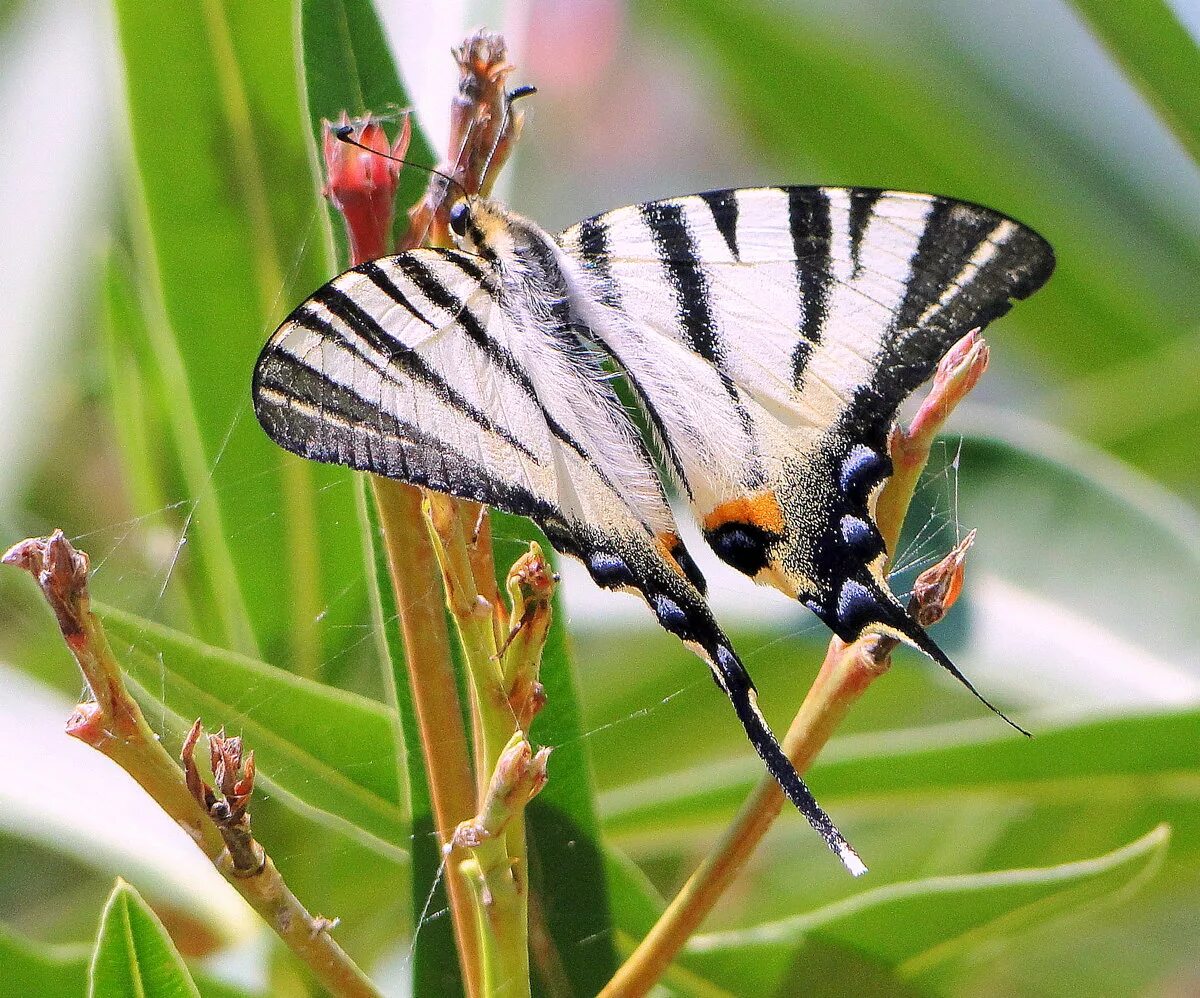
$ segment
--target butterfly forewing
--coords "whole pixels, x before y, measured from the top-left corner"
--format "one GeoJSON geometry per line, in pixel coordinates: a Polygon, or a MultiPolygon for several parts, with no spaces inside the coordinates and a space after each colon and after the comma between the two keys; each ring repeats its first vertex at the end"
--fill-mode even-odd
{"type": "Polygon", "coordinates": [[[480,269],[475,260],[452,251],[420,250],[359,266],[332,281],[294,311],[265,347],[256,371],[255,400],[260,421],[276,441],[303,456],[340,463],[486,503],[543,521],[647,533],[673,523],[650,462],[606,382],[578,377],[578,360],[557,349],[552,338],[528,334],[503,307],[494,285],[496,274],[480,269]],[[558,387],[565,379],[579,388],[572,394],[558,387]]]}

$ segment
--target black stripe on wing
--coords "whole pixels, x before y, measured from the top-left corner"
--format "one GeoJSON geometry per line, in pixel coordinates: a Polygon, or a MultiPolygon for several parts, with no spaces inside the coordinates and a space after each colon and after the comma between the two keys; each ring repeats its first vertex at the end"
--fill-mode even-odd
{"type": "Polygon", "coordinates": [[[852,277],[859,277],[862,268],[861,257],[862,242],[869,222],[876,205],[883,194],[883,190],[860,188],[854,188],[849,191],[850,202],[849,217],[852,262],[853,266],[852,277]]]}
{"type": "Polygon", "coordinates": [[[422,428],[401,419],[282,350],[267,348],[256,366],[253,394],[256,416],[268,435],[286,449],[309,459],[344,465],[464,498],[471,499],[540,521],[552,521],[558,514],[556,507],[518,486],[495,477],[477,461],[422,428]]]}
{"type": "Polygon", "coordinates": [[[797,285],[802,313],[800,336],[793,350],[791,380],[797,387],[802,381],[806,367],[813,350],[820,342],[823,328],[827,319],[832,267],[831,252],[832,230],[828,195],[820,188],[781,188],[788,197],[788,223],[795,259],[797,285]]]}
{"type": "Polygon", "coordinates": [[[901,403],[931,376],[941,358],[967,331],[983,327],[1009,311],[1013,301],[1026,298],[1040,288],[1052,273],[1055,262],[1052,248],[1038,234],[1002,214],[974,204],[940,198],[935,200],[911,263],[911,273],[904,297],[889,328],[872,382],[859,388],[840,419],[839,435],[863,440],[878,450],[886,445],[886,434],[901,403]],[[996,243],[990,257],[968,273],[963,272],[976,253],[988,250],[992,242],[996,243]]]}
{"type": "MultiPolygon", "coordinates": [[[[675,480],[691,502],[694,497],[686,478],[682,460],[660,415],[648,398],[637,378],[608,345],[600,342],[599,346],[608,352],[633,391],[637,403],[649,422],[659,449],[670,464],[675,480]]],[[[610,256],[606,225],[601,217],[587,219],[579,224],[578,243],[581,257],[600,281],[600,300],[609,307],[620,308],[618,297],[610,283],[610,256]]]]}
{"type": "Polygon", "coordinates": [[[753,420],[743,403],[739,389],[727,372],[725,353],[712,312],[712,294],[696,242],[687,224],[682,205],[670,202],[651,202],[640,206],[643,220],[650,232],[655,248],[675,296],[677,317],[684,343],[713,368],[732,403],[747,437],[753,440],[754,432],[753,420]]]}
{"type": "MultiPolygon", "coordinates": [[[[459,298],[423,261],[410,254],[403,254],[381,261],[403,273],[429,302],[450,316],[453,322],[484,354],[495,367],[502,371],[531,398],[536,398],[536,393],[528,374],[506,348],[487,335],[484,325],[463,299],[459,298]]],[[[480,289],[486,292],[493,300],[499,295],[483,269],[471,265],[458,254],[446,252],[443,258],[478,282],[480,289]]],[[[403,297],[377,261],[354,268],[358,272],[366,274],[388,295],[401,302],[403,297]],[[382,276],[386,281],[379,283],[376,275],[382,276]]]]}
{"type": "Polygon", "coordinates": [[[723,372],[724,354],[711,314],[711,294],[707,277],[701,267],[697,247],[684,219],[683,208],[675,203],[653,202],[640,207],[677,302],[677,314],[685,344],[719,371],[728,389],[732,387],[723,372]]]}
{"type": "Polygon", "coordinates": [[[738,206],[736,190],[721,190],[702,193],[699,196],[708,207],[712,215],[714,224],[723,237],[733,259],[740,260],[740,254],[737,241],[738,206]]]}
{"type": "MultiPolygon", "coordinates": [[[[497,436],[531,460],[534,456],[527,446],[504,427],[500,426],[467,399],[423,359],[418,352],[387,333],[382,326],[347,295],[330,283],[318,290],[310,299],[324,307],[348,329],[386,359],[386,366],[371,365],[389,382],[399,384],[387,369],[392,366],[431,390],[438,398],[468,418],[482,429],[497,436]]],[[[313,311],[305,303],[295,310],[289,320],[325,338],[334,340],[369,364],[370,360],[362,351],[356,350],[353,342],[339,333],[338,327],[313,311]]]]}

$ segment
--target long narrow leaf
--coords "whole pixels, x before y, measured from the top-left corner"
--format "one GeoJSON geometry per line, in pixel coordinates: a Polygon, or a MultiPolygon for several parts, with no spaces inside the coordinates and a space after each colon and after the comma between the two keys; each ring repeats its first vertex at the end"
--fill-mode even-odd
{"type": "Polygon", "coordinates": [[[1153,874],[1162,860],[1170,838],[1169,828],[1161,825],[1128,845],[1096,858],[1037,869],[1017,869],[894,884],[861,893],[825,909],[750,928],[696,937],[690,942],[684,962],[720,983],[758,994],[799,994],[820,987],[823,993],[854,991],[863,958],[893,972],[900,980],[932,974],[946,964],[1094,900],[1140,882],[1153,874]],[[816,951],[834,946],[842,955],[856,954],[859,959],[843,959],[834,964],[813,958],[807,947],[816,951]]]}
{"type": "Polygon", "coordinates": [[[1073,0],[1075,8],[1120,63],[1127,76],[1135,83],[1200,166],[1200,107],[1195,98],[1195,83],[1200,77],[1200,52],[1195,39],[1181,23],[1171,6],[1164,0],[1073,0]]]}
{"type": "MultiPolygon", "coordinates": [[[[1034,740],[1015,738],[985,721],[874,735],[863,735],[834,742],[813,768],[812,781],[826,800],[908,798],[917,793],[977,795],[989,791],[1034,795],[1051,792],[1057,802],[1089,800],[1099,780],[1137,780],[1151,775],[1200,770],[1200,748],[1189,734],[1200,724],[1200,711],[1194,710],[1085,721],[1053,729],[1041,724],[1034,740]]],[[[611,834],[634,834],[655,825],[683,826],[714,821],[734,810],[760,777],[757,767],[747,759],[721,767],[705,766],[623,788],[605,797],[606,827],[611,834]]]]}
{"type": "Polygon", "coordinates": [[[407,850],[407,822],[395,763],[394,718],[383,706],[362,697],[307,680],[253,659],[203,644],[186,635],[110,607],[95,605],[119,657],[136,687],[148,717],[155,722],[167,713],[187,724],[199,717],[210,731],[223,726],[230,734],[240,734],[255,752],[259,776],[287,802],[346,831],[361,833],[361,839],[395,859],[407,850]]]}
{"type": "Polygon", "coordinates": [[[213,587],[226,603],[226,640],[310,675],[357,636],[343,625],[360,619],[363,593],[357,565],[344,552],[355,549],[353,502],[347,473],[288,459],[261,433],[249,409],[252,365],[263,342],[292,299],[315,286],[326,268],[321,241],[313,238],[319,218],[297,97],[291,3],[281,0],[245,5],[217,0],[179,9],[119,0],[116,4],[133,144],[136,187],[133,195],[135,252],[158,360],[171,395],[175,439],[195,507],[188,526],[209,545],[213,587]]]}

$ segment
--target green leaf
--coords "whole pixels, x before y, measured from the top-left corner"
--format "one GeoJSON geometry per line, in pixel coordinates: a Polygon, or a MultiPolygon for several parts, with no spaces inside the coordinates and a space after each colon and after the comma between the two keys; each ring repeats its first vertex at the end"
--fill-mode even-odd
{"type": "Polygon", "coordinates": [[[290,302],[317,285],[328,269],[322,242],[311,237],[319,213],[296,81],[292,3],[270,0],[250,6],[220,1],[173,10],[128,0],[116,0],[117,24],[124,64],[135,175],[132,229],[140,291],[158,366],[171,401],[172,437],[195,508],[187,522],[204,559],[224,627],[219,642],[252,654],[257,648],[274,661],[310,676],[357,637],[348,625],[362,617],[360,566],[343,552],[355,549],[353,499],[347,471],[304,463],[285,455],[261,432],[250,411],[250,374],[260,348],[290,302]]]}
{"type": "Polygon", "coordinates": [[[191,637],[111,607],[94,606],[149,718],[156,720],[166,712],[185,728],[199,717],[210,732],[222,727],[241,736],[256,755],[258,777],[289,805],[356,838],[395,859],[407,852],[408,828],[396,766],[394,718],[388,710],[374,701],[302,678],[248,657],[202,644],[191,637]]]}
{"type": "MultiPolygon", "coordinates": [[[[304,73],[311,129],[320,149],[324,120],[336,121],[344,111],[352,117],[409,109],[412,103],[393,63],[387,41],[371,0],[304,0],[301,4],[304,73]]],[[[427,175],[410,167],[401,172],[397,194],[397,208],[393,229],[397,240],[407,229],[407,208],[416,203],[425,191],[427,175]]],[[[420,164],[435,166],[436,157],[418,122],[413,115],[411,139],[405,158],[420,164]]],[[[344,225],[331,207],[332,228],[337,248],[336,259],[346,266],[348,254],[344,225]]]]}
{"type": "MultiPolygon", "coordinates": [[[[188,498],[187,477],[172,437],[177,419],[160,367],[130,258],[114,247],[106,260],[103,280],[105,352],[111,410],[126,479],[135,510],[147,510],[134,523],[145,534],[158,529],[175,538],[186,534],[186,525],[195,508],[188,498]]],[[[203,523],[188,553],[175,552],[171,587],[158,580],[142,598],[156,601],[169,593],[178,599],[187,628],[203,640],[218,641],[229,636],[227,625],[242,613],[235,600],[213,585],[227,567],[227,552],[208,532],[208,524],[203,523]]],[[[120,597],[128,605],[139,600],[125,573],[121,575],[120,597]]],[[[102,592],[109,579],[102,574],[94,587],[102,592]]]]}
{"type": "Polygon", "coordinates": [[[857,954],[878,965],[891,968],[901,980],[932,976],[951,962],[986,952],[988,947],[1102,897],[1130,889],[1150,878],[1161,864],[1170,836],[1168,826],[1159,826],[1128,845],[1092,859],[1033,869],[1016,869],[897,883],[862,893],[825,908],[772,923],[695,937],[689,942],[684,962],[719,984],[739,986],[741,993],[776,994],[810,993],[814,987],[826,994],[853,991],[853,976],[861,971],[853,962],[832,968],[826,961],[808,961],[805,949],[814,942],[857,954]],[[815,981],[809,978],[815,969],[823,975],[815,981]],[[845,975],[840,984],[829,973],[845,975]]]}
{"type": "MultiPolygon", "coordinates": [[[[971,636],[966,663],[978,678],[1002,680],[1007,673],[1032,684],[1023,697],[1033,703],[1077,702],[1183,702],[1200,697],[1200,662],[1191,648],[1194,608],[1200,600],[1200,517],[1195,508],[1111,457],[1056,430],[1010,412],[979,410],[964,412],[956,424],[973,435],[963,441],[961,452],[950,442],[948,454],[959,453],[958,510],[963,523],[981,529],[970,559],[966,600],[957,615],[971,636]],[[1024,628],[1025,641],[1004,641],[1004,628],[1024,628]],[[1072,657],[1072,644],[1086,648],[1072,657]]],[[[953,536],[944,532],[931,543],[945,546],[953,536]]],[[[919,515],[910,519],[914,528],[923,525],[919,515]]]]}
{"type": "Polygon", "coordinates": [[[1126,76],[1138,87],[1196,161],[1200,165],[1200,108],[1195,100],[1194,83],[1200,76],[1200,52],[1194,39],[1165,0],[1073,0],[1075,8],[1120,64],[1126,76]]]}
{"type": "Polygon", "coordinates": [[[89,972],[89,998],[199,998],[199,992],[160,921],[131,886],[119,879],[102,915],[99,933],[89,972]]]}
{"type": "Polygon", "coordinates": [[[26,998],[32,994],[44,998],[78,998],[86,987],[89,951],[86,946],[56,946],[38,943],[21,937],[0,923],[0,965],[3,969],[0,979],[0,998],[26,998]]]}
{"type": "MultiPolygon", "coordinates": [[[[1052,727],[1038,723],[1034,739],[1025,739],[997,727],[990,719],[904,731],[858,735],[835,739],[812,767],[810,783],[826,805],[855,799],[908,801],[926,795],[976,797],[989,791],[1026,799],[1052,793],[1054,801],[1086,803],[1102,780],[1132,786],[1149,776],[1200,770],[1200,746],[1186,734],[1200,724],[1200,711],[1193,709],[1176,712],[1092,720],[1052,727]]],[[[704,766],[631,785],[605,796],[606,829],[613,835],[633,835],[652,825],[685,826],[720,820],[738,806],[760,778],[759,767],[746,759],[722,766],[704,766]]]]}
{"type": "MultiPolygon", "coordinates": [[[[0,965],[3,969],[0,979],[0,998],[28,998],[34,994],[42,998],[78,998],[87,991],[89,966],[94,946],[86,944],[51,945],[24,938],[0,922],[0,965]]],[[[251,993],[197,973],[193,978],[202,998],[246,998],[251,993]]]]}
{"type": "Polygon", "coordinates": [[[657,892],[646,876],[626,854],[612,846],[607,846],[605,852],[605,857],[609,894],[612,900],[614,924],[634,943],[648,933],[666,908],[666,902],[657,892]]]}

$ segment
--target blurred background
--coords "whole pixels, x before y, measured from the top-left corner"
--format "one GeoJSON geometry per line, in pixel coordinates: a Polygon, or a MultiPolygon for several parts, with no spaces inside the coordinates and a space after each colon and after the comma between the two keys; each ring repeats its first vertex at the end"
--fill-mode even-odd
{"type": "MultiPolygon", "coordinates": [[[[937,636],[966,674],[1037,734],[1020,746],[971,698],[906,651],[860,705],[812,775],[813,788],[872,865],[872,889],[1001,870],[1065,869],[1062,891],[1016,899],[900,954],[878,943],[894,924],[881,920],[870,943],[834,931],[829,907],[860,894],[818,850],[804,822],[784,819],[710,921],[691,968],[717,982],[756,928],[863,994],[1190,994],[1200,993],[1200,648],[1195,624],[1200,603],[1200,134],[1139,90],[1138,39],[1177,17],[1175,40],[1200,37],[1200,4],[1122,3],[1114,49],[1068,0],[664,0],[546,0],[439,3],[379,1],[394,54],[432,148],[443,149],[456,71],[448,51],[475,24],[504,29],[520,81],[539,86],[502,193],[515,208],[553,230],[619,204],[709,188],[777,183],[857,184],[942,193],[988,204],[1038,229],[1055,248],[1060,265],[1048,287],[989,329],[993,367],[935,452],[901,544],[897,592],[969,528],[979,529],[964,598],[937,636]],[[1145,837],[1165,821],[1171,840],[1145,837]]],[[[91,556],[98,599],[218,644],[222,577],[241,589],[256,652],[267,662],[368,697],[381,697],[360,566],[340,563],[308,604],[315,641],[298,660],[286,638],[287,594],[269,600],[267,575],[292,521],[249,407],[249,368],[275,322],[323,278],[315,254],[323,226],[297,112],[275,115],[258,134],[268,173],[299,190],[280,238],[278,278],[239,319],[220,219],[200,213],[202,184],[162,208],[167,163],[183,178],[223,141],[183,103],[130,91],[124,60],[137,38],[105,6],[79,0],[6,0],[0,7],[0,264],[6,301],[0,352],[0,547],[60,527],[91,556]],[[193,438],[177,429],[175,407],[195,410],[193,438]],[[153,351],[174,334],[176,370],[153,351]]],[[[119,872],[146,893],[184,948],[240,987],[284,993],[277,961],[247,910],[124,776],[61,732],[81,682],[27,578],[0,572],[0,924],[36,945],[87,941],[113,876],[119,872]]],[[[632,600],[598,592],[574,565],[563,565],[565,610],[579,689],[581,750],[590,753],[604,838],[668,897],[724,826],[759,765],[704,670],[632,600]]],[[[267,800],[257,827],[320,910],[343,916],[351,948],[403,991],[405,942],[396,936],[405,863],[381,867],[377,897],[348,883],[371,850],[267,800]]],[[[807,612],[703,559],[718,615],[742,651],[773,725],[785,729],[819,663],[828,634],[807,612]]],[[[357,530],[347,477],[317,479],[322,559],[357,530]]],[[[788,994],[778,975],[759,985],[751,959],[740,994],[788,994]]],[[[1173,80],[1195,124],[1195,75],[1173,80]]],[[[1140,50],[1150,63],[1175,51],[1166,42],[1140,50]]],[[[499,560],[519,553],[500,529],[499,560]]]]}

